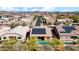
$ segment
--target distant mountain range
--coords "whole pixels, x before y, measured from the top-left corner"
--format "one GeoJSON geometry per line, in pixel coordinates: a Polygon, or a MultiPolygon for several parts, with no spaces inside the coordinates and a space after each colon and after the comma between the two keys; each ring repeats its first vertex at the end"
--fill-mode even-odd
{"type": "Polygon", "coordinates": [[[36,11],[41,12],[78,12],[79,11],[79,7],[0,7],[0,11],[10,11],[21,12],[25,11],[23,12],[32,12],[36,11]]]}

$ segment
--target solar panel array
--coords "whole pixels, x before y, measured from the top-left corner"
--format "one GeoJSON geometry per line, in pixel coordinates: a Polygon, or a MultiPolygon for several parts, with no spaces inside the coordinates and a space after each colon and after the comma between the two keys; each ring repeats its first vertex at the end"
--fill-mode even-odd
{"type": "Polygon", "coordinates": [[[65,29],[66,32],[72,32],[70,31],[75,30],[75,28],[71,26],[67,26],[62,28],[65,29]]]}
{"type": "Polygon", "coordinates": [[[46,34],[46,29],[44,28],[33,28],[32,30],[32,34],[46,34]]]}

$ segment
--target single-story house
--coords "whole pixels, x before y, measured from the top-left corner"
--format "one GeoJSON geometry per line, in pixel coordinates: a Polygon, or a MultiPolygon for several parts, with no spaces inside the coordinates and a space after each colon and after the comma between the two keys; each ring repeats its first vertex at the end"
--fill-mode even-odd
{"type": "Polygon", "coordinates": [[[20,20],[25,22],[29,22],[33,19],[31,18],[20,18],[20,20]]]}
{"type": "Polygon", "coordinates": [[[53,28],[53,32],[58,39],[65,41],[74,41],[79,38],[79,29],[78,31],[79,27],[69,26],[57,26],[53,28]]]}
{"type": "Polygon", "coordinates": [[[57,19],[59,23],[60,22],[73,22],[73,19],[66,18],[64,19],[57,19]]]}
{"type": "Polygon", "coordinates": [[[26,35],[29,30],[29,27],[18,26],[10,30],[6,33],[5,32],[2,36],[1,34],[1,40],[10,39],[18,39],[22,40],[26,39],[26,35]]]}
{"type": "Polygon", "coordinates": [[[79,26],[79,23],[72,23],[72,26],[79,26]]]}
{"type": "MultiPolygon", "coordinates": [[[[0,28],[0,36],[7,32],[11,29],[10,26],[5,25],[1,25],[0,28]]],[[[1,36],[0,39],[1,41],[1,36]]]]}
{"type": "Polygon", "coordinates": [[[39,26],[32,28],[30,31],[30,37],[37,37],[37,38],[42,40],[47,39],[53,38],[52,37],[52,33],[50,28],[48,27],[37,27],[39,26]]]}

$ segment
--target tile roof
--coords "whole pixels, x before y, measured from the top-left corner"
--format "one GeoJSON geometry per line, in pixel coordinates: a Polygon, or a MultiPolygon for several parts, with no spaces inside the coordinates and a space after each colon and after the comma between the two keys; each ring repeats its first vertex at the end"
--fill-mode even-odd
{"type": "Polygon", "coordinates": [[[24,38],[27,32],[28,30],[29,32],[29,27],[18,26],[10,30],[6,33],[4,34],[12,34],[13,33],[14,34],[15,33],[23,36],[24,38]]]}
{"type": "Polygon", "coordinates": [[[57,29],[60,35],[78,35],[79,37],[79,27],[67,26],[56,26],[57,29]]]}

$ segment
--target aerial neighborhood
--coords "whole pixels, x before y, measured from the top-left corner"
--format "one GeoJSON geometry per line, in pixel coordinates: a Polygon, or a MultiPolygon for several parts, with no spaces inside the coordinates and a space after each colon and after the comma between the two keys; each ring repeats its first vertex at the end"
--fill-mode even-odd
{"type": "Polygon", "coordinates": [[[1,12],[0,15],[0,50],[3,51],[79,51],[79,13],[73,12],[9,12],[5,11],[7,12],[1,12]]]}

